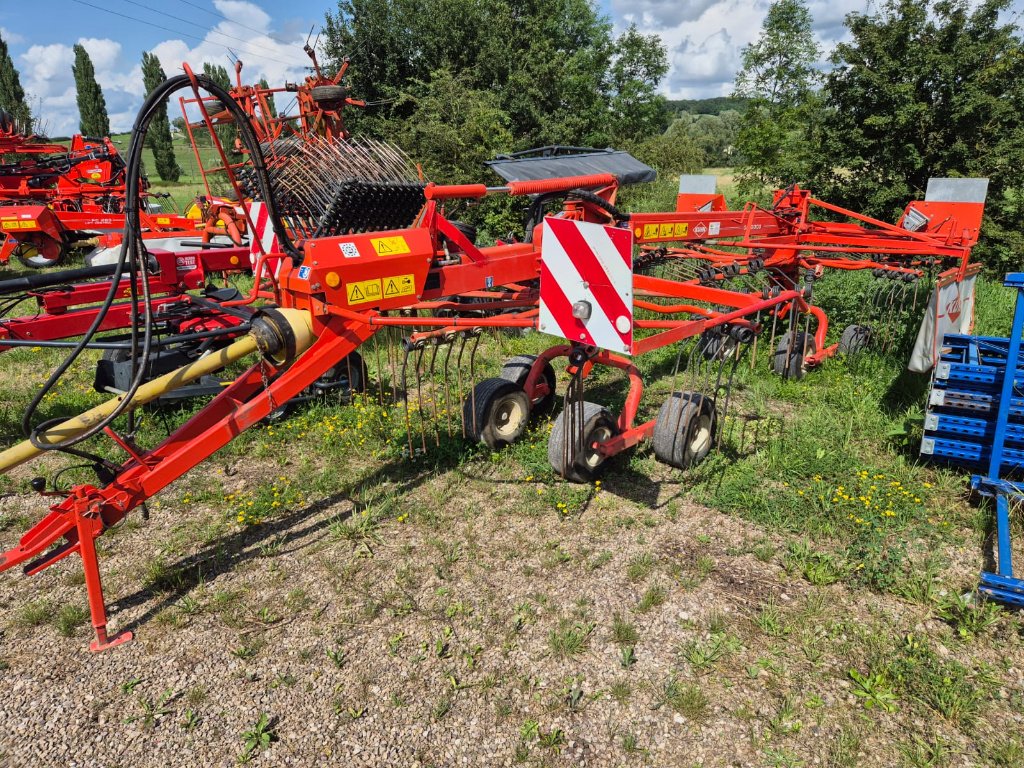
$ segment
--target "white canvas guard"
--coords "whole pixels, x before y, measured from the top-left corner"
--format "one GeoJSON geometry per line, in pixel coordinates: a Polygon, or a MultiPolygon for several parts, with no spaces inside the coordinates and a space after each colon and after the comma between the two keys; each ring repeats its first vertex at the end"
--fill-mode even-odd
{"type": "Polygon", "coordinates": [[[910,371],[922,373],[928,372],[938,361],[943,338],[947,333],[962,334],[969,334],[973,328],[974,314],[974,300],[976,272],[965,276],[962,281],[951,280],[938,282],[930,297],[908,365],[910,371]]]}

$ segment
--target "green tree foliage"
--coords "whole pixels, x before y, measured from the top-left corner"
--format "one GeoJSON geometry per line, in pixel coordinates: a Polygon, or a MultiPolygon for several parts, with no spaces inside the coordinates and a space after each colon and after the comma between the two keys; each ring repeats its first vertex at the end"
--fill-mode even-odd
{"type": "Polygon", "coordinates": [[[741,163],[739,170],[740,187],[747,194],[760,194],[766,185],[778,186],[806,179],[810,158],[806,127],[816,112],[814,90],[818,78],[814,65],[821,55],[812,30],[812,19],[804,0],[775,0],[769,8],[759,39],[743,48],[741,69],[737,76],[735,96],[751,99],[739,129],[737,145],[741,163]]]}
{"type": "MultiPolygon", "coordinates": [[[[272,95],[267,97],[267,109],[271,117],[277,117],[277,109],[272,95]]],[[[261,78],[258,84],[260,88],[269,89],[270,86],[266,78],[261,78]]]]}
{"type": "Polygon", "coordinates": [[[993,269],[1019,264],[1024,242],[1021,225],[1024,203],[1021,187],[1024,166],[1024,48],[1017,26],[1000,21],[1000,13],[1009,8],[1010,0],[984,0],[979,5],[960,0],[887,0],[875,14],[851,14],[846,21],[853,39],[838,46],[833,56],[834,71],[828,76],[825,91],[826,112],[816,137],[815,189],[829,200],[892,221],[910,198],[922,195],[930,176],[985,176],[990,178],[986,221],[977,253],[993,269]]]}
{"type": "Polygon", "coordinates": [[[82,45],[76,44],[73,48],[75,59],[73,66],[73,72],[76,86],[77,104],[80,116],[80,130],[83,135],[96,138],[108,136],[111,131],[104,97],[100,86],[96,80],[94,67],[87,51],[82,45]]]}
{"type": "MultiPolygon", "coordinates": [[[[222,65],[203,62],[203,73],[209,77],[214,83],[229,92],[232,86],[230,77],[226,68],[222,65]]],[[[236,128],[230,124],[216,125],[215,131],[219,141],[226,152],[235,152],[236,128]]],[[[220,111],[217,104],[207,102],[206,107],[208,111],[220,111]]],[[[205,133],[206,129],[201,127],[199,133],[205,133]]]]}
{"type": "Polygon", "coordinates": [[[7,44],[0,36],[0,108],[12,115],[19,127],[26,131],[30,130],[32,126],[32,118],[25,94],[20,82],[19,74],[9,53],[7,44]]]}
{"type": "MultiPolygon", "coordinates": [[[[590,0],[339,0],[336,13],[327,15],[324,38],[328,59],[337,67],[345,56],[352,57],[351,84],[354,95],[380,105],[368,116],[352,115],[353,126],[387,136],[415,115],[427,117],[415,102],[435,76],[454,80],[471,94],[489,94],[485,112],[494,120],[493,131],[510,138],[503,151],[550,144],[596,145],[642,141],[666,126],[664,101],[655,91],[668,66],[664,47],[656,37],[645,37],[632,28],[615,40],[609,23],[590,0]]],[[[418,145],[418,139],[444,130],[425,127],[418,130],[407,148],[432,172],[450,161],[429,153],[430,144],[418,145]]],[[[460,178],[479,178],[480,168],[461,165],[460,178]]]]}
{"type": "Polygon", "coordinates": [[[675,119],[669,129],[668,133],[683,133],[697,146],[704,156],[704,164],[708,166],[730,166],[734,164],[738,136],[742,118],[739,112],[732,110],[726,110],[718,114],[709,113],[697,114],[684,113],[675,119]]]}
{"type": "MultiPolygon", "coordinates": [[[[168,182],[176,182],[180,178],[181,170],[175,157],[167,111],[167,104],[165,100],[150,124],[146,137],[146,141],[154,155],[156,170],[161,179],[168,182]]],[[[142,58],[142,72],[147,96],[167,79],[157,56],[145,51],[142,58]]]]}

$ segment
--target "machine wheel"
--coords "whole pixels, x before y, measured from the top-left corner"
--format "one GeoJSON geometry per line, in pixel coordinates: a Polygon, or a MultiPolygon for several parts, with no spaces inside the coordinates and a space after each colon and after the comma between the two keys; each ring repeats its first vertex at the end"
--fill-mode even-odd
{"type": "Polygon", "coordinates": [[[806,356],[816,352],[816,344],[813,335],[802,331],[793,336],[788,331],[780,338],[773,360],[773,369],[775,373],[785,378],[802,379],[808,370],[804,361],[806,356]]]}
{"type": "MultiPolygon", "coordinates": [[[[516,383],[520,388],[524,386],[533,364],[538,357],[534,355],[519,355],[505,362],[500,373],[500,378],[516,383]]],[[[554,405],[557,382],[555,372],[550,363],[546,362],[543,367],[542,376],[548,387],[548,394],[532,402],[530,406],[530,417],[548,415],[554,405]]]]}
{"type": "Polygon", "coordinates": [[[606,457],[593,448],[593,444],[606,441],[618,433],[618,426],[615,418],[605,407],[591,402],[582,402],[582,440],[576,441],[573,435],[568,435],[569,423],[569,410],[564,410],[555,420],[548,440],[548,460],[555,472],[571,482],[587,483],[591,480],[602,464],[606,461],[606,457]]]}
{"type": "Polygon", "coordinates": [[[838,343],[837,351],[842,354],[849,355],[859,352],[866,348],[871,340],[872,330],[869,326],[853,324],[845,328],[838,343]]]}
{"type": "Polygon", "coordinates": [[[710,329],[703,332],[698,343],[701,352],[707,360],[725,360],[732,356],[736,351],[738,344],[737,340],[729,333],[720,333],[714,329],[710,329]]]}
{"type": "Polygon", "coordinates": [[[313,87],[310,92],[311,99],[323,109],[334,110],[342,106],[348,95],[348,91],[345,87],[337,85],[324,85],[313,87]]]}
{"type": "Polygon", "coordinates": [[[471,440],[482,442],[492,449],[497,450],[517,441],[525,430],[529,420],[530,402],[520,385],[502,378],[489,378],[478,383],[471,394],[464,399],[463,414],[466,432],[471,440]]]}
{"type": "Polygon", "coordinates": [[[366,391],[369,377],[367,367],[359,352],[353,351],[322,375],[313,385],[313,389],[322,393],[336,392],[340,390],[343,397],[348,398],[355,394],[360,394],[366,391]]]}
{"type": "Polygon", "coordinates": [[[717,427],[717,414],[712,400],[696,392],[673,392],[661,407],[655,423],[652,440],[656,458],[669,465],[681,469],[687,469],[698,464],[707,456],[715,442],[717,427]]]}
{"type": "Polygon", "coordinates": [[[55,243],[52,249],[47,248],[42,250],[33,242],[22,242],[14,249],[13,254],[23,265],[30,268],[39,269],[57,266],[61,261],[64,254],[61,246],[55,243]]]}

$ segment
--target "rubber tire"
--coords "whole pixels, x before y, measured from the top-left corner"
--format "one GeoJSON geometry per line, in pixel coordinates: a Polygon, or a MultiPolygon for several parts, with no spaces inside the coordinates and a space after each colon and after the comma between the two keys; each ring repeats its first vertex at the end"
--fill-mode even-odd
{"type": "MultiPolygon", "coordinates": [[[[586,447],[580,454],[563,457],[563,447],[567,436],[568,420],[568,411],[564,410],[555,420],[548,441],[548,461],[556,473],[570,482],[586,483],[592,480],[606,460],[600,453],[590,452],[589,446],[594,442],[603,442],[618,434],[617,421],[605,407],[585,400],[582,405],[582,445],[586,447]],[[563,463],[563,458],[569,459],[567,465],[563,463]]],[[[575,440],[569,444],[569,454],[573,452],[575,445],[575,440]]]]}
{"type": "Polygon", "coordinates": [[[318,384],[329,386],[336,383],[342,376],[346,377],[350,376],[352,380],[347,388],[346,397],[350,397],[355,394],[361,394],[366,392],[369,378],[368,370],[365,362],[358,352],[354,351],[346,356],[317,380],[318,384]]]}
{"type": "MultiPolygon", "coordinates": [[[[533,355],[519,355],[505,362],[500,373],[500,378],[516,383],[520,388],[524,387],[530,371],[537,356],[533,355]]],[[[546,416],[554,407],[557,382],[555,371],[549,362],[545,362],[542,372],[542,376],[547,385],[549,390],[548,394],[530,404],[530,416],[546,416]]]]}
{"type": "Polygon", "coordinates": [[[499,450],[517,441],[525,431],[529,420],[530,404],[525,392],[518,384],[502,378],[487,378],[476,384],[471,394],[466,397],[463,404],[463,416],[467,437],[474,442],[479,441],[493,450],[499,450]]]}
{"type": "Polygon", "coordinates": [[[712,400],[697,392],[673,392],[660,409],[655,423],[652,439],[655,455],[662,462],[679,469],[687,469],[697,465],[709,454],[714,444],[717,431],[717,413],[712,400]]]}
{"type": "Polygon", "coordinates": [[[804,363],[805,354],[812,354],[817,351],[814,336],[808,333],[801,331],[796,334],[794,339],[789,332],[784,333],[780,339],[773,358],[773,371],[784,378],[800,380],[806,375],[807,369],[804,363]],[[795,344],[795,348],[790,352],[790,345],[791,339],[795,344]]]}
{"type": "Polygon", "coordinates": [[[30,243],[22,243],[14,249],[13,254],[25,267],[36,269],[41,269],[54,267],[60,264],[64,256],[63,247],[60,251],[57,257],[53,259],[48,259],[41,254],[37,247],[30,243]],[[23,256],[23,249],[35,255],[23,256]]]}
{"type": "Polygon", "coordinates": [[[851,355],[859,352],[867,348],[871,341],[872,329],[868,326],[855,324],[851,324],[844,329],[838,344],[837,351],[842,354],[851,355]]]}
{"type": "Polygon", "coordinates": [[[348,89],[343,86],[335,85],[323,85],[321,86],[314,86],[310,91],[310,95],[313,101],[323,108],[333,111],[338,107],[343,105],[349,94],[348,89]]]}
{"type": "Polygon", "coordinates": [[[714,330],[706,330],[701,335],[699,343],[700,349],[705,359],[710,360],[723,360],[733,355],[738,346],[738,342],[733,337],[727,333],[723,334],[718,333],[714,330]]]}

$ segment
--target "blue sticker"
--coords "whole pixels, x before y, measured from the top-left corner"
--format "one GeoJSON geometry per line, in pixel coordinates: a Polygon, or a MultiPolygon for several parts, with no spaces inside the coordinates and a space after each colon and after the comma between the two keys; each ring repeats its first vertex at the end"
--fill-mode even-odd
{"type": "Polygon", "coordinates": [[[311,268],[308,266],[301,266],[298,271],[298,279],[308,280],[310,274],[311,268]]]}

